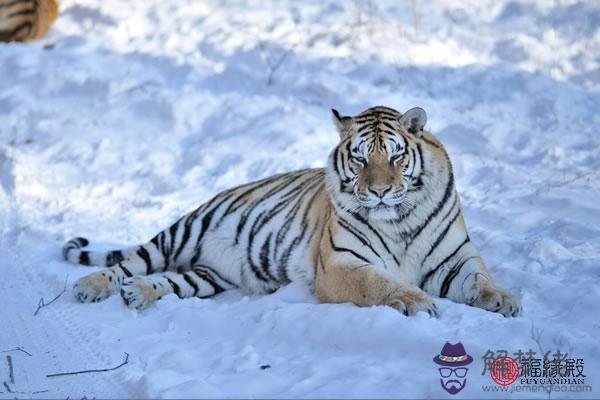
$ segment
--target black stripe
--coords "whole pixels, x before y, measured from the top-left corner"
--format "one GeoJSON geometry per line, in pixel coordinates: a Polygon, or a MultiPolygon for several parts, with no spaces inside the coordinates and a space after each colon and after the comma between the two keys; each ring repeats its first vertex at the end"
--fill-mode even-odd
{"type": "Polygon", "coordinates": [[[12,40],[20,31],[26,28],[32,29],[33,25],[31,22],[25,22],[23,23],[12,30],[4,31],[0,31],[0,39],[6,40],[4,39],[12,40]]]}
{"type": "Polygon", "coordinates": [[[412,147],[407,148],[410,150],[411,156],[412,156],[410,161],[412,161],[412,168],[409,174],[408,175],[412,177],[413,174],[415,170],[417,163],[416,153],[412,147]]]}
{"type": "MultiPolygon", "coordinates": [[[[232,195],[232,193],[228,193],[224,198],[220,198],[218,204],[217,204],[205,214],[203,216],[201,222],[201,229],[196,240],[194,247],[194,254],[191,259],[190,266],[192,266],[197,262],[201,255],[202,251],[202,240],[205,234],[210,226],[212,219],[217,209],[229,199],[232,195]]],[[[212,204],[219,196],[216,196],[216,197],[208,203],[212,204]]]]}
{"type": "Polygon", "coordinates": [[[37,12],[36,11],[35,9],[30,9],[28,10],[24,10],[11,13],[6,16],[7,19],[13,17],[28,15],[33,15],[37,12]]]}
{"type": "Polygon", "coordinates": [[[179,298],[183,298],[181,294],[181,290],[178,284],[171,280],[170,278],[166,277],[165,278],[171,286],[174,292],[179,298]]]}
{"type": "Polygon", "coordinates": [[[173,224],[169,229],[170,239],[171,239],[169,247],[169,252],[168,250],[169,258],[173,253],[177,232],[179,225],[179,224],[182,219],[180,219],[180,220],[173,224]]]}
{"type": "Polygon", "coordinates": [[[270,244],[272,236],[272,231],[267,237],[262,246],[259,256],[261,267],[263,271],[266,275],[271,277],[276,280],[276,278],[271,275],[269,268],[270,263],[269,256],[269,252],[270,244]]]}
{"type": "Polygon", "coordinates": [[[422,149],[419,143],[417,143],[417,153],[414,157],[415,161],[415,169],[418,160],[419,170],[419,175],[411,177],[411,186],[408,190],[408,192],[416,192],[422,190],[423,186],[423,182],[422,177],[425,173],[424,163],[423,158],[422,149]]]}
{"type": "Polygon", "coordinates": [[[371,250],[377,257],[381,259],[381,257],[377,251],[373,247],[369,239],[364,236],[357,228],[353,226],[347,221],[340,216],[337,216],[337,221],[340,226],[359,240],[363,245],[371,250]]]}
{"type": "Polygon", "coordinates": [[[347,252],[351,254],[357,258],[367,263],[370,263],[370,261],[361,255],[354,251],[350,249],[341,247],[338,247],[334,244],[332,235],[330,229],[328,233],[329,235],[329,241],[331,246],[334,251],[341,252],[347,252]]]}
{"type": "Polygon", "coordinates": [[[74,242],[80,246],[85,247],[89,245],[89,241],[85,238],[81,237],[78,237],[72,240],[72,242],[74,242]]]}
{"type": "MultiPolygon", "coordinates": [[[[201,229],[196,239],[194,247],[194,253],[189,262],[190,267],[196,264],[202,253],[202,240],[209,228],[215,212],[233,196],[234,192],[230,191],[226,191],[220,196],[216,196],[206,204],[202,212],[206,211],[205,209],[212,206],[212,208],[202,216],[201,223],[201,229]],[[217,204],[213,206],[213,204],[218,200],[217,204]]],[[[197,219],[197,212],[199,212],[200,208],[188,218],[195,220],[191,224],[195,223],[197,219]]]]}
{"type": "Polygon", "coordinates": [[[284,181],[278,183],[266,193],[258,199],[254,200],[247,206],[239,220],[238,225],[236,231],[235,243],[238,244],[239,243],[239,239],[243,230],[246,225],[251,214],[262,202],[267,201],[271,198],[291,185],[298,179],[304,175],[302,174],[295,174],[290,177],[286,177],[284,181]]]}
{"type": "Polygon", "coordinates": [[[68,259],[68,255],[71,251],[75,249],[79,249],[82,247],[86,247],[89,243],[90,242],[86,239],[81,237],[77,237],[77,238],[72,239],[65,243],[63,247],[63,256],[67,261],[68,259]]]}
{"type": "Polygon", "coordinates": [[[124,260],[124,259],[123,255],[121,251],[115,250],[116,251],[111,251],[107,253],[106,258],[106,263],[105,261],[106,266],[112,266],[124,260]]]}
{"type": "MultiPolygon", "coordinates": [[[[224,291],[224,290],[221,286],[217,284],[213,278],[207,273],[203,271],[199,270],[194,270],[193,272],[201,279],[208,283],[213,289],[213,294],[210,296],[215,295],[218,294],[224,291]]],[[[209,297],[209,296],[205,296],[205,297],[209,297]]]]}
{"type": "Polygon", "coordinates": [[[146,265],[146,275],[150,275],[152,273],[153,267],[152,269],[152,264],[150,256],[148,252],[144,247],[140,247],[138,251],[137,252],[138,255],[142,258],[146,265]]]}
{"type": "Polygon", "coordinates": [[[308,175],[308,179],[304,181],[298,183],[288,192],[280,195],[280,199],[283,199],[275,204],[267,214],[262,218],[256,220],[251,229],[250,235],[254,236],[274,217],[278,214],[285,209],[285,207],[298,198],[298,196],[290,197],[295,193],[305,188],[307,183],[313,181],[312,176],[308,175]]]}
{"type": "Polygon", "coordinates": [[[362,124],[362,125],[358,127],[357,131],[360,135],[361,133],[360,137],[364,137],[366,135],[370,134],[370,132],[367,132],[363,133],[361,132],[367,129],[372,128],[373,128],[373,125],[371,124],[362,124]]]}
{"type": "Polygon", "coordinates": [[[353,235],[357,237],[364,245],[369,245],[370,247],[370,240],[361,232],[354,226],[345,219],[340,215],[337,215],[336,218],[338,224],[353,235]]]}
{"type": "MultiPolygon", "coordinates": [[[[442,232],[438,236],[435,241],[432,245],[429,251],[424,258],[421,264],[424,265],[430,255],[431,256],[437,247],[445,237],[447,233],[457,219],[461,215],[460,208],[454,216],[448,223],[442,232]]],[[[454,209],[456,206],[458,197],[456,195],[456,200],[448,212],[448,213],[440,223],[441,224],[454,209]]]]}
{"type": "MultiPolygon", "coordinates": [[[[305,236],[307,228],[308,222],[308,214],[315,199],[324,189],[324,182],[320,180],[318,188],[313,194],[311,198],[305,204],[305,210],[304,210],[301,222],[302,229],[301,234],[294,238],[288,248],[284,252],[279,262],[280,264],[278,270],[280,276],[283,276],[283,281],[289,282],[289,278],[287,272],[287,265],[289,257],[295,248],[300,245],[305,236]]],[[[311,235],[312,236],[318,226],[314,224],[315,226],[311,235]]]]}
{"type": "MultiPolygon", "coordinates": [[[[334,170],[340,181],[340,192],[349,192],[347,187],[351,180],[346,174],[346,169],[345,156],[347,157],[351,153],[350,146],[350,142],[348,139],[346,142],[346,153],[342,153],[342,142],[334,149],[333,160],[333,164],[334,170]],[[341,164],[341,170],[339,169],[341,164]]],[[[351,171],[353,169],[349,168],[351,171]]]]}
{"type": "Polygon", "coordinates": [[[381,121],[382,124],[392,131],[391,133],[394,134],[396,132],[396,128],[388,122],[386,121],[381,121]]]}
{"type": "Polygon", "coordinates": [[[351,182],[351,178],[346,174],[346,171],[349,170],[352,172],[354,172],[351,165],[348,162],[348,158],[351,153],[351,141],[347,140],[345,148],[346,152],[341,154],[343,155],[340,157],[340,161],[342,166],[342,170],[343,176],[342,183],[347,186],[351,182]]]}
{"type": "Polygon", "coordinates": [[[323,180],[321,180],[319,174],[317,174],[314,179],[314,183],[306,187],[301,194],[296,197],[295,202],[284,218],[284,222],[281,226],[277,233],[275,243],[273,254],[273,259],[278,260],[279,249],[286,237],[299,211],[303,204],[311,204],[318,193],[322,190],[323,180]],[[306,197],[311,194],[312,191],[313,193],[310,200],[306,200],[306,197]],[[313,192],[316,188],[318,192],[313,192]],[[308,201],[308,203],[304,202],[308,201]]]}
{"type": "Polygon", "coordinates": [[[419,176],[419,179],[423,173],[424,175],[424,162],[422,150],[421,146],[418,142],[417,144],[417,150],[420,169],[419,176]]]}
{"type": "Polygon", "coordinates": [[[359,214],[357,213],[350,213],[350,215],[367,226],[378,238],[379,240],[382,244],[387,253],[391,255],[397,265],[401,265],[400,264],[395,254],[391,251],[389,247],[381,235],[375,228],[371,226],[367,220],[359,214]]]}
{"type": "Polygon", "coordinates": [[[178,247],[173,258],[173,261],[175,264],[179,256],[183,250],[189,239],[191,234],[191,230],[193,223],[195,220],[195,218],[192,219],[192,222],[189,222],[189,217],[188,217],[185,222],[184,231],[181,241],[181,242],[178,247]]]}
{"type": "Polygon", "coordinates": [[[419,287],[422,289],[430,278],[445,264],[453,257],[457,254],[464,245],[470,241],[470,239],[468,235],[467,235],[466,239],[449,255],[434,268],[429,271],[423,278],[419,287]]]}
{"type": "Polygon", "coordinates": [[[380,122],[385,120],[393,122],[398,120],[399,116],[390,113],[377,111],[375,113],[362,115],[353,118],[354,122],[360,124],[367,123],[380,122]]]}
{"type": "Polygon", "coordinates": [[[454,266],[448,273],[441,286],[440,293],[440,297],[446,297],[448,293],[450,286],[452,282],[456,277],[466,262],[472,259],[477,258],[477,256],[471,256],[460,262],[461,263],[454,266]]]}
{"type": "Polygon", "coordinates": [[[133,275],[127,268],[120,263],[119,262],[118,266],[123,272],[127,277],[132,277],[133,275]]]}
{"type": "Polygon", "coordinates": [[[214,295],[216,295],[223,292],[224,290],[214,279],[213,277],[206,273],[204,277],[205,280],[212,286],[214,293],[214,295]]]}
{"type": "MultiPolygon", "coordinates": [[[[246,257],[249,265],[256,278],[265,282],[269,280],[261,272],[254,263],[252,256],[252,246],[254,237],[253,237],[252,228],[248,238],[248,242],[246,250],[246,257]]],[[[255,224],[262,216],[267,211],[261,211],[255,220],[255,224]]],[[[271,276],[271,278],[275,280],[275,278],[271,276]]],[[[270,275],[268,272],[267,270],[267,274],[270,275]]]]}
{"type": "Polygon", "coordinates": [[[31,0],[13,0],[13,1],[2,4],[0,4],[0,8],[7,8],[11,7],[20,3],[30,2],[36,4],[31,0]]]}
{"type": "Polygon", "coordinates": [[[373,115],[366,115],[364,116],[354,117],[352,121],[358,124],[371,124],[376,121],[376,117],[373,115]]]}
{"type": "Polygon", "coordinates": [[[360,123],[365,122],[369,122],[375,120],[379,121],[382,120],[393,121],[397,121],[400,116],[396,114],[393,114],[390,112],[379,110],[374,110],[374,111],[354,117],[354,122],[360,123]]]}
{"type": "Polygon", "coordinates": [[[232,194],[236,191],[243,189],[249,188],[248,190],[238,195],[232,202],[225,212],[227,216],[228,215],[233,212],[246,205],[244,202],[243,198],[249,196],[253,192],[268,185],[278,181],[288,179],[294,175],[302,175],[311,169],[304,169],[291,172],[278,174],[253,182],[248,183],[231,189],[232,194]]]}
{"type": "Polygon", "coordinates": [[[159,251],[160,251],[159,238],[160,233],[158,234],[149,241],[153,244],[154,244],[155,248],[159,251]]]}
{"type": "MultiPolygon", "coordinates": [[[[338,165],[339,151],[339,146],[335,146],[333,154],[332,156],[333,166],[335,174],[339,177],[340,181],[342,181],[342,177],[340,173],[338,165]]],[[[340,191],[344,192],[343,191],[343,183],[340,183],[340,191]]]]}
{"type": "Polygon", "coordinates": [[[235,188],[237,190],[244,188],[250,185],[254,185],[249,189],[241,193],[232,201],[219,220],[216,225],[219,226],[225,217],[231,213],[237,211],[244,203],[242,202],[239,207],[235,208],[235,206],[240,200],[249,195],[253,192],[273,182],[282,177],[281,175],[277,175],[255,182],[235,188]]]}
{"type": "Polygon", "coordinates": [[[376,109],[378,110],[374,110],[374,114],[378,117],[387,117],[393,120],[400,118],[400,114],[395,110],[391,109],[387,109],[387,110],[380,108],[376,109]]]}
{"type": "Polygon", "coordinates": [[[445,206],[450,197],[453,192],[454,184],[454,180],[453,173],[450,167],[448,170],[448,181],[444,193],[443,197],[433,210],[427,217],[424,223],[414,229],[409,231],[402,234],[401,235],[406,244],[405,246],[408,247],[414,240],[437,215],[445,206]]]}
{"type": "Polygon", "coordinates": [[[230,281],[226,279],[221,275],[214,269],[205,265],[199,265],[198,267],[193,268],[201,271],[203,270],[207,270],[206,272],[214,275],[220,280],[233,287],[234,287],[238,286],[234,284],[230,281]]]}
{"type": "Polygon", "coordinates": [[[90,265],[89,252],[87,251],[81,251],[78,263],[80,264],[89,266],[90,265]]]}
{"type": "Polygon", "coordinates": [[[183,275],[184,279],[194,290],[193,296],[197,296],[196,295],[198,292],[199,288],[198,286],[191,276],[189,276],[189,273],[184,273],[183,275]]]}
{"type": "Polygon", "coordinates": [[[164,266],[163,270],[166,270],[169,264],[168,259],[167,251],[165,247],[165,240],[164,242],[165,231],[159,233],[149,241],[155,246],[155,247],[158,253],[162,254],[163,258],[163,262],[164,266]]]}
{"type": "Polygon", "coordinates": [[[161,252],[163,256],[164,264],[166,270],[169,266],[169,257],[170,255],[166,246],[166,240],[165,242],[166,235],[166,231],[162,231],[164,232],[161,232],[159,236],[160,236],[159,240],[161,252]]]}

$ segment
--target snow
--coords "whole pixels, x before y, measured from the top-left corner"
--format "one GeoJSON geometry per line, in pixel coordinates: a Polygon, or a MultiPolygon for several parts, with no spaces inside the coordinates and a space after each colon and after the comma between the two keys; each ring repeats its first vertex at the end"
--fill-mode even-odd
{"type": "MultiPolygon", "coordinates": [[[[493,383],[488,375],[480,375],[486,350],[561,350],[585,361],[586,383],[593,385],[592,393],[551,393],[554,398],[597,398],[600,387],[600,313],[600,136],[600,3],[570,0],[385,2],[289,1],[122,1],[63,0],[60,16],[46,38],[37,43],[0,45],[0,187],[0,316],[0,351],[22,346],[33,356],[10,351],[16,371],[12,390],[26,397],[409,397],[444,397],[433,358],[446,341],[461,341],[473,358],[466,387],[456,398],[540,398],[540,393],[483,393],[481,386],[493,383]],[[428,128],[440,137],[451,155],[468,228],[498,283],[523,299],[524,316],[513,319],[439,299],[440,318],[406,317],[387,307],[359,308],[349,305],[318,305],[306,288],[294,284],[266,297],[248,297],[234,290],[209,300],[180,300],[172,294],[142,312],[128,310],[117,296],[98,304],[81,305],[68,293],[33,316],[41,297],[49,300],[80,277],[97,269],[63,263],[60,252],[63,241],[75,235],[87,236],[99,249],[141,243],[182,215],[227,187],[292,169],[322,166],[337,137],[330,120],[331,106],[349,115],[380,103],[403,111],[418,104],[428,111],[428,128]],[[127,351],[130,363],[112,372],[48,378],[46,374],[119,365],[127,351]]],[[[15,397],[0,385],[0,398],[15,397]]],[[[7,380],[3,359],[0,380],[7,380]]]]}

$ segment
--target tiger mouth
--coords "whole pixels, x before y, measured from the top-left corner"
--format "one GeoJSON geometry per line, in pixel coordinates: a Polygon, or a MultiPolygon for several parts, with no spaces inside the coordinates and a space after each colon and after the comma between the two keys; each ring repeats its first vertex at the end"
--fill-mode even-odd
{"type": "Polygon", "coordinates": [[[392,206],[386,204],[381,201],[381,202],[376,205],[376,206],[370,208],[375,211],[376,211],[388,208],[392,206]]]}
{"type": "Polygon", "coordinates": [[[383,201],[380,201],[376,204],[362,204],[362,206],[370,210],[371,211],[377,211],[386,210],[394,207],[394,205],[393,204],[389,204],[383,201]]]}

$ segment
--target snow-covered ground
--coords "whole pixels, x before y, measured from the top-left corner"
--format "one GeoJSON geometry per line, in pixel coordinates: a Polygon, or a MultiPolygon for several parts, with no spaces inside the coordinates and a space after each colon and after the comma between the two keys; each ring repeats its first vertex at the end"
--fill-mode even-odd
{"type": "Polygon", "coordinates": [[[546,393],[483,393],[482,386],[493,382],[481,373],[486,350],[560,350],[585,361],[586,384],[593,385],[592,393],[552,393],[552,397],[600,398],[600,97],[600,3],[593,1],[558,0],[552,1],[333,1],[63,0],[60,16],[46,38],[37,43],[0,45],[0,351],[22,346],[31,356],[19,351],[0,353],[0,398],[25,397],[445,397],[433,359],[446,341],[461,341],[474,359],[461,398],[547,398],[546,393]],[[246,297],[234,291],[209,300],[166,298],[142,312],[128,310],[118,296],[97,304],[79,305],[69,292],[33,316],[41,296],[47,301],[92,269],[63,263],[60,253],[63,240],[82,234],[102,246],[123,246],[145,241],[183,214],[226,187],[291,169],[322,166],[337,137],[329,118],[331,106],[350,115],[378,103],[402,110],[419,105],[428,111],[430,128],[446,145],[452,159],[470,233],[499,283],[523,299],[524,316],[512,319],[439,299],[440,317],[433,320],[424,315],[408,318],[387,307],[360,309],[350,305],[318,305],[305,287],[291,286],[265,297],[246,297]],[[129,364],[112,372],[45,378],[45,374],[117,366],[129,352],[129,364]],[[10,382],[6,355],[11,355],[14,383],[10,382]]]}

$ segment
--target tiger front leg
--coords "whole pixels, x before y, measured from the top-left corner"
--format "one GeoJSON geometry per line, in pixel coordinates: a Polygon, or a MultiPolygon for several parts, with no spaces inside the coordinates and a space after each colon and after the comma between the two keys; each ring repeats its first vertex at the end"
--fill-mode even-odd
{"type": "Polygon", "coordinates": [[[498,287],[491,281],[481,280],[483,281],[475,282],[471,285],[470,296],[467,301],[467,304],[493,312],[499,313],[506,317],[516,317],[521,315],[522,311],[522,307],[520,302],[517,298],[507,291],[498,287]]]}
{"type": "Polygon", "coordinates": [[[427,312],[431,316],[437,316],[437,309],[430,296],[416,286],[399,282],[393,277],[384,272],[380,271],[373,265],[342,266],[333,264],[318,265],[315,285],[317,300],[322,303],[336,303],[351,302],[359,306],[387,305],[398,310],[408,316],[414,315],[419,311],[427,312]]]}
{"type": "Polygon", "coordinates": [[[472,248],[465,246],[457,254],[454,260],[431,276],[424,288],[428,293],[446,297],[456,302],[465,304],[501,314],[506,317],[516,317],[522,314],[522,307],[519,299],[507,291],[497,286],[478,253],[472,248]]]}

